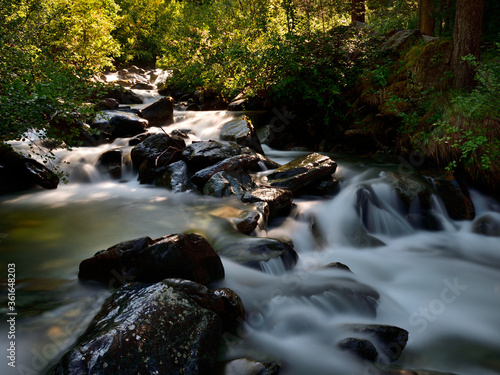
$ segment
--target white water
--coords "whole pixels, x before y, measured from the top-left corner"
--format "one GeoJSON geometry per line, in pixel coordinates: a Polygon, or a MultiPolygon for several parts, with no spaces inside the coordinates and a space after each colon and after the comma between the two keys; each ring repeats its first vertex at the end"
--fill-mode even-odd
{"type": "MultiPolygon", "coordinates": [[[[398,326],[409,331],[409,342],[397,364],[407,368],[424,368],[470,375],[500,373],[500,238],[473,234],[471,223],[451,221],[436,197],[434,208],[445,229],[437,232],[414,230],[399,212],[397,196],[384,181],[384,167],[359,167],[337,158],[340,166],[336,176],[343,177],[341,193],[330,199],[298,199],[296,208],[288,218],[272,222],[267,234],[271,237],[291,238],[299,255],[299,263],[293,271],[286,272],[279,262],[269,262],[262,272],[244,267],[223,259],[227,278],[219,285],[232,288],[242,297],[247,313],[247,320],[236,335],[225,335],[224,340],[231,346],[226,358],[250,357],[263,361],[276,361],[282,366],[284,374],[377,374],[373,365],[357,362],[338,349],[336,344],[350,333],[340,325],[350,323],[378,323],[398,326]],[[387,245],[374,248],[360,248],[353,245],[352,234],[363,225],[355,208],[356,190],[360,184],[371,187],[381,206],[371,206],[366,214],[371,234],[387,245]],[[364,284],[380,294],[376,318],[338,295],[336,288],[364,289],[364,284]],[[353,273],[323,267],[332,262],[341,262],[349,266],[353,273]]],[[[18,311],[16,330],[17,369],[8,368],[5,354],[0,355],[1,374],[41,374],[80,334],[110,291],[103,286],[78,283],[77,274],[80,261],[120,241],[145,236],[155,237],[218,224],[212,217],[226,206],[240,208],[244,206],[235,199],[218,200],[189,194],[174,194],[164,189],[138,184],[133,173],[125,169],[124,181],[114,181],[96,172],[94,165],[100,154],[109,149],[126,146],[126,140],[118,140],[111,145],[56,152],[57,157],[71,162],[69,169],[83,168],[91,183],[81,183],[77,178],[53,191],[36,190],[2,198],[0,209],[0,273],[5,276],[8,263],[16,263],[16,300],[18,311]]],[[[164,130],[189,129],[194,132],[193,139],[216,139],[219,125],[231,118],[226,112],[178,112],[176,122],[164,130]]],[[[474,192],[474,202],[479,214],[490,211],[495,206],[479,193],[474,192]]],[[[295,158],[298,154],[266,149],[268,156],[281,163],[295,158]]],[[[6,318],[0,324],[1,353],[6,353],[8,346],[6,318]]],[[[6,300],[2,299],[1,312],[6,313],[6,300]]]]}

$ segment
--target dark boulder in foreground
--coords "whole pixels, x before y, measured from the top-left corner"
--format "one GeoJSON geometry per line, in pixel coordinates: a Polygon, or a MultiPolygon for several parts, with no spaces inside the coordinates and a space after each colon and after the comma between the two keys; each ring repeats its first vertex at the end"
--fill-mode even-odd
{"type": "Polygon", "coordinates": [[[222,321],[220,316],[210,309],[210,305],[223,306],[224,302],[218,301],[218,296],[201,286],[198,291],[195,284],[184,287],[177,281],[166,280],[152,285],[138,283],[129,284],[119,289],[107,300],[86,331],[79,339],[76,345],[65,354],[53,370],[53,375],[86,374],[180,374],[193,375],[212,374],[215,367],[222,331],[222,321]]]}
{"type": "Polygon", "coordinates": [[[153,240],[148,237],[122,242],[96,254],[96,255],[81,262],[78,277],[84,280],[93,280],[107,283],[136,281],[143,282],[158,282],[166,278],[181,278],[205,284],[224,278],[224,269],[220,258],[206,239],[199,235],[191,233],[192,234],[172,234],[153,240]]]}
{"type": "Polygon", "coordinates": [[[38,185],[47,189],[56,189],[59,183],[59,177],[42,164],[30,158],[25,157],[21,155],[8,146],[0,145],[0,194],[16,192],[28,189],[38,185]]]}
{"type": "Polygon", "coordinates": [[[331,179],[331,175],[336,171],[337,164],[327,156],[322,155],[315,153],[311,153],[290,162],[278,168],[266,177],[270,186],[280,188],[286,188],[293,192],[296,192],[305,188],[310,185],[313,185],[327,179],[331,179]]]}

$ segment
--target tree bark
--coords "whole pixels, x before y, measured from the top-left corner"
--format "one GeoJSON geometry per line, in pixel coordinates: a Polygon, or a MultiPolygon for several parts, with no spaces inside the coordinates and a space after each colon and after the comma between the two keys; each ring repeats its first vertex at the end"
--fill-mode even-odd
{"type": "Polygon", "coordinates": [[[365,6],[365,0],[352,0],[351,5],[351,23],[358,22],[366,23],[365,22],[365,15],[366,11],[365,6]]]}
{"type": "Polygon", "coordinates": [[[433,36],[435,35],[436,21],[435,13],[434,0],[419,0],[419,29],[423,35],[433,36]]]}
{"type": "Polygon", "coordinates": [[[469,88],[474,86],[474,79],[475,71],[474,66],[462,60],[463,56],[471,55],[478,59],[480,58],[480,45],[482,30],[482,21],[484,6],[484,0],[456,0],[456,6],[455,23],[453,37],[454,48],[452,58],[452,63],[453,71],[455,76],[454,81],[454,86],[459,89],[464,88],[469,88]]]}

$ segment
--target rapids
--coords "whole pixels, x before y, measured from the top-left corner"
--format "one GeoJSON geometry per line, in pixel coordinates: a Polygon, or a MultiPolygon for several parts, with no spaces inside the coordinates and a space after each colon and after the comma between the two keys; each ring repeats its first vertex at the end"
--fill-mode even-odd
{"type": "MultiPolygon", "coordinates": [[[[342,181],[339,193],[328,198],[302,197],[295,200],[296,206],[287,218],[272,221],[259,235],[293,240],[299,259],[296,269],[287,272],[278,260],[262,264],[262,271],[247,268],[223,258],[227,278],[218,285],[232,288],[240,295],[247,311],[247,319],[236,335],[224,335],[226,350],[224,358],[250,357],[257,360],[280,363],[284,374],[377,374],[381,371],[370,364],[355,362],[335,346],[347,334],[341,325],[355,323],[393,324],[409,331],[409,341],[397,364],[405,368],[423,368],[459,374],[478,375],[500,374],[500,239],[472,233],[472,222],[450,220],[438,196],[434,196],[433,209],[443,228],[437,231],[418,230],[411,226],[402,212],[398,198],[385,179],[386,174],[399,168],[397,164],[353,160],[342,155],[330,155],[340,165],[335,175],[342,181]],[[376,318],[344,304],[332,291],[333,286],[349,288],[358,283],[371,287],[380,294],[376,318]],[[370,206],[361,219],[356,210],[356,191],[361,186],[370,186],[380,204],[370,206]],[[370,235],[386,244],[378,247],[362,247],[352,241],[362,220],[370,235]],[[345,271],[323,268],[332,261],[344,263],[354,272],[347,277],[345,271]]],[[[69,183],[53,191],[37,190],[0,197],[0,273],[3,285],[0,309],[3,318],[0,324],[1,374],[40,374],[53,364],[84,330],[111,290],[102,285],[78,282],[77,274],[80,261],[118,242],[144,236],[155,238],[168,234],[219,225],[214,216],[224,207],[245,207],[236,198],[217,199],[186,193],[175,194],[165,189],[139,184],[133,171],[125,165],[122,180],[116,181],[100,174],[94,165],[101,152],[118,147],[128,150],[127,140],[119,139],[112,144],[71,150],[57,150],[56,155],[72,173],[69,183]],[[16,368],[9,367],[7,355],[9,347],[7,316],[7,264],[16,264],[16,324],[15,328],[16,368]]],[[[176,112],[176,122],[163,130],[188,129],[193,131],[192,139],[216,139],[220,125],[233,117],[227,112],[176,112]]],[[[488,213],[500,219],[500,204],[473,190],[472,195],[477,215],[488,213]]],[[[265,149],[267,156],[281,164],[304,153],[265,149]]],[[[15,148],[22,149],[25,145],[17,142],[15,148]]]]}

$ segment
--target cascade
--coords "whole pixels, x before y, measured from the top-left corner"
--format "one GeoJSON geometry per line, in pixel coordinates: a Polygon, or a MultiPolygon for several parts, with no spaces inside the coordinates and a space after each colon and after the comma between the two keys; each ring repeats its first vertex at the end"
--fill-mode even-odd
{"type": "MultiPolygon", "coordinates": [[[[294,269],[288,271],[279,259],[263,263],[260,270],[248,268],[223,258],[226,276],[219,286],[231,288],[240,295],[248,313],[236,343],[231,340],[225,358],[250,357],[263,362],[279,362],[285,374],[366,374],[378,370],[346,357],[336,344],[349,334],[342,328],[349,324],[385,324],[398,326],[409,331],[409,342],[398,363],[405,368],[426,368],[460,374],[500,374],[498,330],[500,326],[500,242],[499,238],[475,233],[474,222],[453,220],[448,215],[440,197],[432,193],[428,210],[436,225],[435,231],[415,226],[412,219],[424,204],[417,198],[407,208],[390,183],[391,165],[361,166],[333,155],[339,166],[335,174],[341,181],[339,192],[327,198],[302,196],[296,199],[294,208],[288,217],[260,230],[258,235],[292,239],[299,258],[294,269]],[[325,266],[334,262],[346,264],[352,272],[325,266]]],[[[76,276],[79,262],[98,251],[121,241],[144,236],[157,237],[201,227],[218,226],[210,213],[222,205],[241,207],[241,202],[203,197],[190,193],[174,193],[166,189],[139,184],[132,170],[126,166],[121,180],[113,180],[95,167],[100,154],[114,148],[121,148],[125,155],[131,151],[127,139],[117,139],[112,144],[55,151],[56,158],[67,162],[73,177],[55,191],[36,190],[0,198],[0,264],[16,263],[17,301],[23,312],[18,318],[18,361],[35,373],[44,373],[86,328],[91,318],[111,291],[93,284],[79,283],[76,276]]],[[[190,141],[216,139],[220,125],[233,116],[225,111],[203,112],[176,112],[174,124],[154,131],[190,130],[190,141]]],[[[500,222],[500,205],[476,191],[471,192],[477,216],[489,215],[500,222]]],[[[267,157],[284,164],[302,153],[274,150],[264,147],[267,157]]],[[[1,356],[0,368],[7,369],[6,358],[1,356]]],[[[9,344],[3,333],[0,339],[3,348],[9,344]]],[[[0,332],[6,332],[4,320],[0,325],[0,332]]]]}

